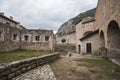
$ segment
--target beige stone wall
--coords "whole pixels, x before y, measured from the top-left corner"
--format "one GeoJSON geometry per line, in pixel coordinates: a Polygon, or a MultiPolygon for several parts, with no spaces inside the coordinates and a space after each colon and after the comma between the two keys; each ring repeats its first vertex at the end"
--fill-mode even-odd
{"type": "Polygon", "coordinates": [[[81,42],[81,53],[87,53],[86,50],[87,50],[86,43],[91,43],[92,47],[92,53],[94,53],[98,51],[101,46],[101,42],[99,37],[99,33],[96,34],[92,36],[87,38],[81,42]]]}
{"type": "Polygon", "coordinates": [[[96,17],[96,23],[95,24],[96,28],[99,28],[104,31],[105,37],[105,45],[108,49],[108,42],[107,31],[109,23],[113,20],[116,20],[114,21],[118,22],[120,28],[120,0],[108,0],[110,1],[106,0],[99,0],[98,4],[95,19],[96,17]]]}
{"type": "Polygon", "coordinates": [[[16,27],[17,23],[14,22],[4,18],[0,16],[0,22],[4,23],[6,23],[4,24],[9,23],[10,26],[16,27]]]}
{"type": "Polygon", "coordinates": [[[72,33],[67,35],[61,36],[56,36],[56,43],[59,44],[64,44],[60,41],[63,39],[67,40],[66,41],[65,45],[66,44],[76,45],[76,40],[77,42],[76,37],[76,33],[72,33]]]}
{"type": "Polygon", "coordinates": [[[94,21],[92,22],[87,23],[83,24],[82,25],[82,21],[76,25],[76,36],[77,42],[76,40],[77,44],[76,42],[76,49],[78,53],[79,51],[78,46],[80,45],[83,46],[81,45],[82,43],[79,39],[88,34],[91,32],[93,32],[95,30],[94,25],[95,22],[94,21]]]}
{"type": "Polygon", "coordinates": [[[44,30],[46,31],[38,30],[22,30],[21,33],[21,40],[22,44],[21,42],[22,46],[21,44],[21,49],[30,50],[53,50],[54,48],[54,41],[53,43],[54,39],[54,33],[53,35],[52,31],[50,31],[44,30]],[[39,36],[39,41],[36,41],[35,36],[39,36]],[[45,41],[45,37],[48,36],[49,36],[49,40],[47,41],[45,41]],[[26,36],[28,36],[28,40],[26,42],[25,37],[26,36]]]}

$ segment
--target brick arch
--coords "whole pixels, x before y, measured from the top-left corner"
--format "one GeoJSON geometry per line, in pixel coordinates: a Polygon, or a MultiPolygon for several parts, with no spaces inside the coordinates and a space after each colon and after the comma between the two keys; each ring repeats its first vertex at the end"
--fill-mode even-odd
{"type": "Polygon", "coordinates": [[[108,48],[119,49],[120,49],[120,27],[117,21],[114,20],[110,21],[110,22],[107,29],[107,34],[108,42],[107,40],[108,46],[108,48]]]}

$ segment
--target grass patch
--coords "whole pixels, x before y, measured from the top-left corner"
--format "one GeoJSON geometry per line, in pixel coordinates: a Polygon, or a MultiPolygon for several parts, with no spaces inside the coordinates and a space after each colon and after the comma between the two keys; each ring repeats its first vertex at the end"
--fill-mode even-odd
{"type": "Polygon", "coordinates": [[[0,64],[3,63],[7,63],[19,60],[26,59],[27,58],[40,56],[52,53],[53,52],[48,51],[44,52],[45,51],[38,52],[40,51],[14,51],[10,52],[0,52],[0,64]]]}
{"type": "Polygon", "coordinates": [[[117,74],[113,71],[120,71],[120,66],[117,65],[111,62],[109,59],[105,58],[101,58],[97,59],[84,59],[74,60],[78,62],[78,66],[84,66],[89,68],[89,69],[93,68],[97,68],[96,67],[100,69],[99,73],[98,71],[100,77],[101,76],[104,78],[105,77],[110,80],[120,80],[120,74],[117,74]]]}

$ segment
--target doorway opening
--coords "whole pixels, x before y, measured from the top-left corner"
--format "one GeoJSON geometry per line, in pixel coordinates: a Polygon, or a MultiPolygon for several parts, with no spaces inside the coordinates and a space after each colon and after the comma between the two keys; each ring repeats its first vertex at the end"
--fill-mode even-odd
{"type": "Polygon", "coordinates": [[[86,50],[87,54],[91,54],[92,52],[92,44],[90,43],[86,43],[86,50]]]}

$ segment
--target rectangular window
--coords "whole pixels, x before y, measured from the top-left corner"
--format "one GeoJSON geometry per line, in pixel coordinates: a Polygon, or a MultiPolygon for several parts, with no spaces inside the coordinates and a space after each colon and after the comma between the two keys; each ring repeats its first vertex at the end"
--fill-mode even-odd
{"type": "Polygon", "coordinates": [[[5,23],[8,25],[10,25],[10,23],[8,22],[5,23]]]}
{"type": "Polygon", "coordinates": [[[15,34],[13,36],[13,40],[17,40],[17,36],[19,35],[15,34]]]}
{"type": "Polygon", "coordinates": [[[35,36],[35,40],[38,41],[40,40],[40,36],[35,36]]]}
{"type": "Polygon", "coordinates": [[[2,32],[0,32],[0,38],[2,38],[2,32]]]}
{"type": "Polygon", "coordinates": [[[28,41],[29,40],[29,36],[27,35],[25,35],[24,38],[25,41],[28,41]]]}
{"type": "Polygon", "coordinates": [[[49,41],[49,36],[45,36],[45,41],[49,41]]]}

